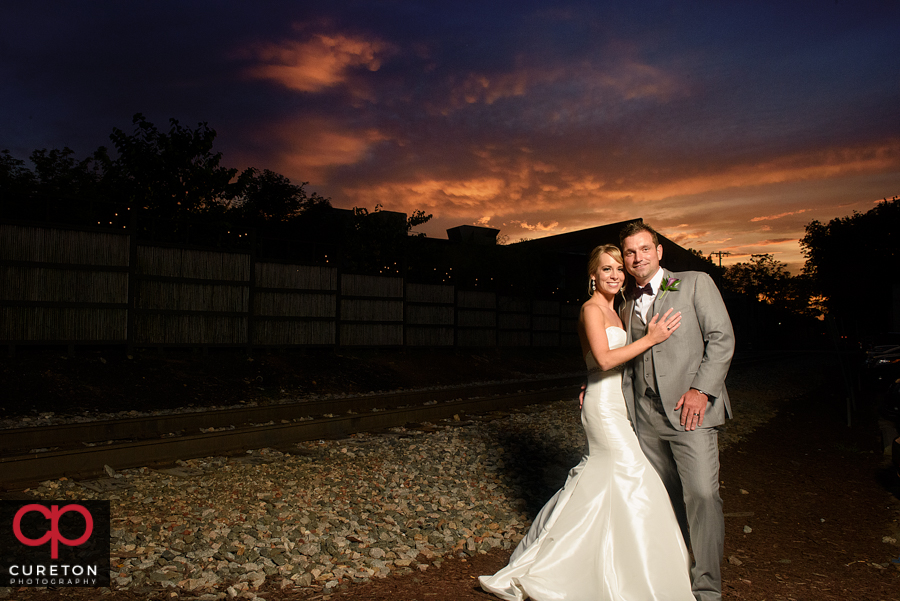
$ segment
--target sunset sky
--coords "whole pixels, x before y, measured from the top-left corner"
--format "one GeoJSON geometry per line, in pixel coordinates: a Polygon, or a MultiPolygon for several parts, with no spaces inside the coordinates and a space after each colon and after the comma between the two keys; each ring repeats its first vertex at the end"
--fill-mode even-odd
{"type": "Polygon", "coordinates": [[[549,235],[640,217],[684,247],[733,253],[723,264],[749,259],[749,253],[773,253],[796,273],[802,261],[798,242],[807,223],[867,211],[882,199],[900,195],[900,1],[764,2],[377,1],[189,2],[33,2],[6,3],[0,23],[0,147],[23,159],[34,149],[71,147],[81,158],[108,141],[113,126],[131,132],[131,116],[139,111],[163,130],[171,117],[192,128],[204,121],[218,132],[217,145],[227,166],[269,168],[332,200],[333,206],[433,212],[435,218],[419,230],[443,238],[447,227],[475,223],[496,228],[510,241],[549,235]]]}

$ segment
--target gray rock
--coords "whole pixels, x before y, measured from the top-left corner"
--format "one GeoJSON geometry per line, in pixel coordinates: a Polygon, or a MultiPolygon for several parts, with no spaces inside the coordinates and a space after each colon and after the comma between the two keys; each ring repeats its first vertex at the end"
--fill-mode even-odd
{"type": "Polygon", "coordinates": [[[304,555],[311,557],[321,552],[321,547],[319,544],[311,543],[306,543],[299,547],[299,552],[304,555]]]}

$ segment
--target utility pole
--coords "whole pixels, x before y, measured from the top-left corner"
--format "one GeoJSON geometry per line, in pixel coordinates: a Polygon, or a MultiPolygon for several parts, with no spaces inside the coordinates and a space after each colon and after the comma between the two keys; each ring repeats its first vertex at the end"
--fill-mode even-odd
{"type": "Polygon", "coordinates": [[[731,255],[733,253],[731,253],[727,251],[716,251],[710,253],[710,257],[715,256],[717,256],[719,260],[719,267],[723,266],[722,265],[722,257],[731,255]]]}

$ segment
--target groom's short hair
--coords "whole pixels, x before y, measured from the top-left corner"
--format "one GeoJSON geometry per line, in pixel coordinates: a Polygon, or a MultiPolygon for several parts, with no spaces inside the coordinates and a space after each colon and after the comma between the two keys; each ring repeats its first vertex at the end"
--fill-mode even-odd
{"type": "Polygon", "coordinates": [[[651,236],[654,246],[658,246],[659,244],[657,232],[650,226],[640,220],[637,220],[629,223],[622,229],[619,236],[620,242],[620,247],[624,249],[624,240],[641,232],[648,232],[651,236]]]}

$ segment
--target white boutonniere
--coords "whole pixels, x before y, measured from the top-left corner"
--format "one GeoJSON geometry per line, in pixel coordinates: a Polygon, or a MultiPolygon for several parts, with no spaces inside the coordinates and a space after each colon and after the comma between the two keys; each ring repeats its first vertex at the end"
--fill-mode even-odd
{"type": "Polygon", "coordinates": [[[678,287],[681,282],[682,281],[673,277],[668,277],[665,281],[661,282],[659,299],[661,300],[666,294],[666,293],[670,291],[674,292],[678,291],[678,287]]]}

